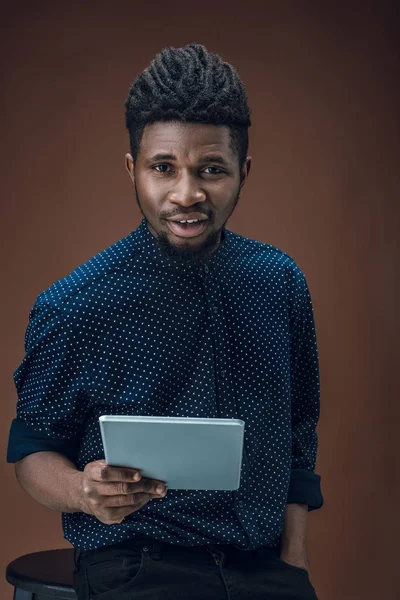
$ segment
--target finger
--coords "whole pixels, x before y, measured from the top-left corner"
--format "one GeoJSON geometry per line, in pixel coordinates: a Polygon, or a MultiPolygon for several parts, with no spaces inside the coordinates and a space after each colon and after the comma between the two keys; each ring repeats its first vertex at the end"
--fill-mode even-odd
{"type": "Polygon", "coordinates": [[[121,482],[109,482],[107,483],[97,482],[91,485],[89,484],[86,489],[86,493],[88,497],[106,496],[125,495],[144,492],[149,494],[153,494],[157,497],[164,496],[166,493],[166,487],[158,482],[151,480],[143,479],[137,483],[121,482]],[[159,484],[162,487],[159,489],[159,484]]]}
{"type": "Polygon", "coordinates": [[[115,495],[126,495],[134,493],[140,493],[144,492],[149,494],[153,494],[157,496],[165,495],[167,488],[165,484],[161,482],[152,479],[142,478],[139,482],[135,483],[123,482],[124,481],[114,482],[95,483],[92,487],[92,495],[99,495],[111,496],[115,495]]]}
{"type": "Polygon", "coordinates": [[[159,494],[165,495],[166,491],[167,491],[167,487],[166,483],[159,480],[156,480],[143,477],[137,484],[137,490],[146,492],[152,494],[161,495],[159,494]]]}
{"type": "Polygon", "coordinates": [[[91,486],[87,491],[87,495],[90,497],[107,497],[123,495],[128,495],[133,493],[145,491],[143,489],[139,489],[135,483],[121,482],[112,482],[106,483],[98,482],[94,482],[91,486]]]}
{"type": "Polygon", "coordinates": [[[125,517],[137,511],[145,505],[149,501],[147,500],[138,505],[135,507],[130,506],[126,507],[109,508],[103,511],[99,511],[98,513],[95,513],[96,518],[106,524],[117,524],[122,523],[125,517]]]}
{"type": "Polygon", "coordinates": [[[103,507],[108,509],[110,508],[131,507],[136,509],[142,506],[149,501],[150,497],[148,493],[134,493],[136,494],[127,495],[113,496],[103,499],[101,503],[103,507]]]}
{"type": "Polygon", "coordinates": [[[95,461],[85,468],[89,473],[92,480],[106,482],[118,482],[122,481],[131,482],[136,482],[141,480],[141,474],[140,470],[126,467],[114,467],[106,464],[104,459],[103,460],[95,461]]]}

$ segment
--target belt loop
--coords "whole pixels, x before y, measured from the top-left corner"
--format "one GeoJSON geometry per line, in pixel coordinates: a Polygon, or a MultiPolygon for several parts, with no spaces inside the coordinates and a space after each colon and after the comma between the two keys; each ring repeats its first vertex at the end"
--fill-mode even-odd
{"type": "Polygon", "coordinates": [[[151,555],[154,560],[161,560],[162,556],[162,543],[158,541],[154,541],[152,545],[152,551],[151,555]]]}

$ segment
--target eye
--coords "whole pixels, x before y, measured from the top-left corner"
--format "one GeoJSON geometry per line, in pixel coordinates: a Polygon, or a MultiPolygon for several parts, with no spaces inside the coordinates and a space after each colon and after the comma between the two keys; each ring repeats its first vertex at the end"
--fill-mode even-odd
{"type": "Polygon", "coordinates": [[[207,174],[211,174],[211,175],[223,173],[223,171],[222,170],[218,168],[213,166],[210,166],[205,169],[205,170],[210,169],[214,169],[214,172],[210,173],[207,174]]]}
{"type": "MultiPolygon", "coordinates": [[[[154,165],[152,168],[157,172],[161,174],[163,174],[169,172],[170,165],[169,165],[165,163],[161,163],[163,164],[154,165]]],[[[204,169],[204,173],[205,172],[210,169],[214,171],[210,172],[209,172],[205,174],[214,175],[218,175],[224,172],[223,171],[223,170],[213,166],[209,166],[204,169]]]]}
{"type": "Polygon", "coordinates": [[[167,170],[163,170],[159,171],[158,168],[161,167],[169,167],[169,165],[167,164],[158,164],[160,165],[155,165],[153,168],[159,173],[165,173],[166,171],[167,170]]]}

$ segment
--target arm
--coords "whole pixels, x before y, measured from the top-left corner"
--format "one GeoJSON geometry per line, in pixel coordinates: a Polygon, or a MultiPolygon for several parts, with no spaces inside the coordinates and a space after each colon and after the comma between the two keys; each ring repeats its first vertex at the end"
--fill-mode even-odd
{"type": "Polygon", "coordinates": [[[141,473],[133,469],[120,469],[106,466],[104,459],[88,463],[83,471],[78,470],[75,464],[79,451],[84,421],[88,413],[88,403],[86,393],[86,384],[89,378],[83,333],[62,312],[42,302],[39,298],[31,312],[25,342],[26,356],[14,375],[18,395],[17,418],[13,420],[10,431],[7,458],[8,462],[16,463],[15,470],[19,483],[35,500],[53,510],[63,512],[81,512],[93,515],[106,524],[120,523],[128,515],[144,506],[150,499],[163,497],[166,493],[164,485],[161,492],[157,490],[159,482],[141,477],[141,473]]]}
{"type": "Polygon", "coordinates": [[[41,451],[29,455],[15,463],[15,471],[18,482],[34,499],[52,510],[66,513],[77,512],[84,512],[81,490],[83,473],[77,470],[74,464],[66,457],[56,452],[48,451],[41,451]]]}
{"type": "Polygon", "coordinates": [[[70,318],[59,310],[41,301],[39,297],[30,313],[30,319],[25,338],[25,358],[13,374],[18,397],[16,411],[16,417],[11,424],[7,456],[7,462],[16,463],[31,454],[43,451],[52,451],[67,457],[74,463],[77,459],[80,447],[84,424],[89,412],[87,385],[90,376],[85,348],[87,341],[83,334],[70,318]]]}
{"type": "Polygon", "coordinates": [[[291,475],[288,493],[287,504],[300,504],[307,505],[309,511],[320,508],[323,504],[323,499],[320,487],[320,476],[315,471],[318,442],[316,429],[320,412],[320,395],[319,362],[312,302],[305,277],[297,266],[288,278],[290,305],[290,377],[291,399],[291,432],[292,442],[291,475]]]}
{"type": "Polygon", "coordinates": [[[297,267],[290,274],[288,281],[290,292],[290,366],[291,388],[292,436],[292,468],[280,546],[281,559],[295,566],[308,570],[307,543],[307,529],[308,511],[322,507],[323,501],[320,486],[320,476],[315,473],[315,469],[318,440],[316,430],[319,417],[320,403],[320,393],[318,353],[312,303],[305,277],[297,267]]]}
{"type": "Polygon", "coordinates": [[[280,555],[281,559],[290,564],[308,570],[309,569],[307,553],[307,530],[308,506],[304,504],[296,504],[287,504],[285,511],[283,533],[281,539],[280,555]]]}
{"type": "Polygon", "coordinates": [[[141,472],[135,469],[112,467],[106,465],[104,460],[93,461],[87,464],[84,471],[80,472],[68,458],[56,452],[41,451],[29,455],[16,463],[15,468],[17,478],[22,487],[38,502],[53,510],[63,512],[82,512],[94,516],[105,524],[112,524],[121,523],[125,517],[137,511],[151,500],[165,497],[167,488],[159,481],[141,477],[141,472]]]}

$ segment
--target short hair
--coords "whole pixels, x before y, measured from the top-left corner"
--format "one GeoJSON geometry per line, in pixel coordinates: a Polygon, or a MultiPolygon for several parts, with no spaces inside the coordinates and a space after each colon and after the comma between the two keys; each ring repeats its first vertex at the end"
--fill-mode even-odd
{"type": "Polygon", "coordinates": [[[186,123],[197,123],[228,126],[230,129],[231,147],[238,155],[240,168],[244,165],[248,150],[248,129],[251,125],[250,113],[244,84],[233,66],[223,60],[219,55],[209,52],[204,45],[192,43],[181,48],[167,47],[157,54],[151,63],[135,80],[131,86],[125,104],[125,123],[129,133],[131,153],[135,162],[138,155],[145,125],[161,121],[178,121],[186,123]]]}

